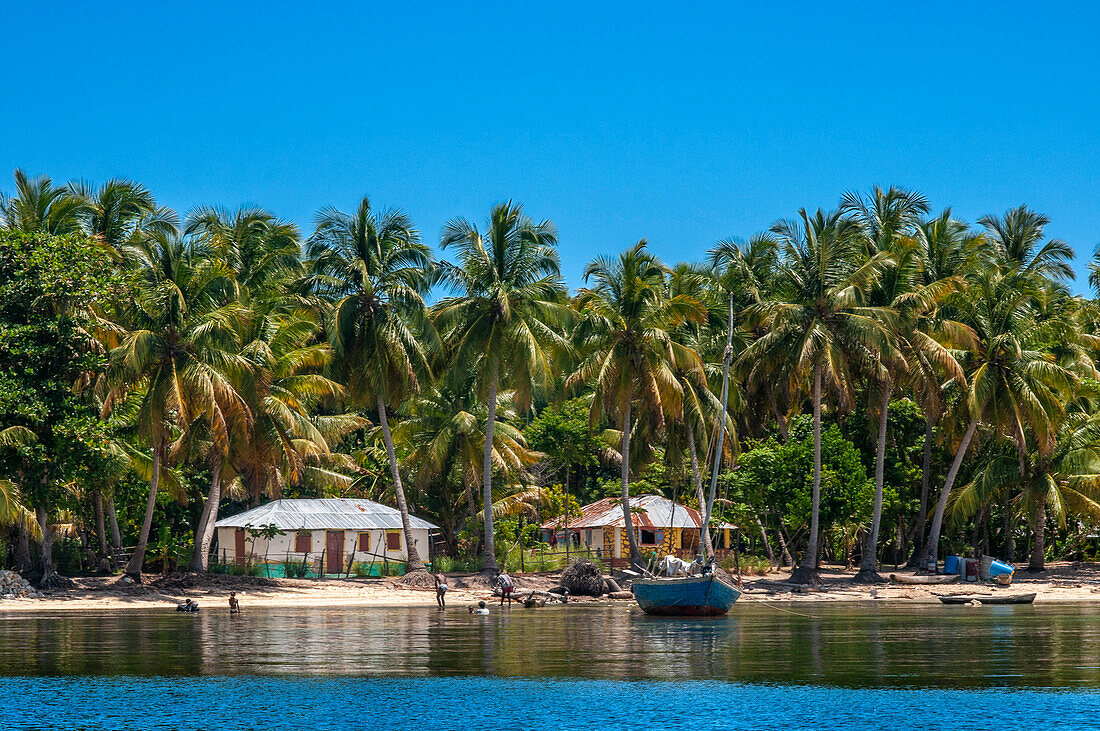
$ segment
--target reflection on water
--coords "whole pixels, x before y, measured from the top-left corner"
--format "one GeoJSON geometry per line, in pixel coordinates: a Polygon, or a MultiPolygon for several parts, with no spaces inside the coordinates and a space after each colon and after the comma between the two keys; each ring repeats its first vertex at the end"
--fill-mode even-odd
{"type": "Polygon", "coordinates": [[[209,609],[195,616],[170,611],[57,613],[48,615],[0,615],[0,675],[205,675],[424,676],[575,677],[608,679],[719,680],[746,683],[791,683],[855,687],[1100,687],[1100,609],[1085,606],[975,607],[786,604],[779,608],[745,603],[724,619],[695,620],[652,618],[624,606],[579,605],[559,608],[497,610],[490,617],[475,617],[458,608],[444,613],[422,608],[252,608],[239,618],[209,609]]]}

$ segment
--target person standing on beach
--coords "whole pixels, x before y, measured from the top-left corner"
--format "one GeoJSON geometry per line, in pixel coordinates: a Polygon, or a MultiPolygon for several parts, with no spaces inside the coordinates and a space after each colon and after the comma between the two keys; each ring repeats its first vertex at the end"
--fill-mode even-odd
{"type": "Polygon", "coordinates": [[[501,592],[501,597],[500,606],[503,606],[506,598],[510,606],[513,599],[512,594],[514,590],[514,583],[510,576],[505,573],[500,573],[496,580],[496,584],[501,592]]]}
{"type": "Polygon", "coordinates": [[[445,594],[448,588],[446,576],[442,572],[438,572],[432,575],[434,577],[436,589],[437,603],[440,609],[445,609],[445,594]]]}

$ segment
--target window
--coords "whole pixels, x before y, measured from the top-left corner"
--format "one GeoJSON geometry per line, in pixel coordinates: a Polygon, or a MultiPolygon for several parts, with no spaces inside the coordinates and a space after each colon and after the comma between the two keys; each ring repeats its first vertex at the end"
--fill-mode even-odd
{"type": "Polygon", "coordinates": [[[312,549],[312,533],[309,531],[297,531],[295,539],[295,553],[310,553],[312,549]]]}
{"type": "Polygon", "coordinates": [[[401,536],[400,532],[394,531],[388,531],[386,535],[386,549],[392,551],[397,551],[401,549],[401,536]]]}
{"type": "Polygon", "coordinates": [[[643,529],[640,531],[641,537],[640,542],[645,545],[653,545],[657,543],[657,536],[656,531],[643,529]]]}
{"type": "Polygon", "coordinates": [[[358,534],[358,551],[363,552],[370,552],[370,533],[365,532],[358,534]]]}

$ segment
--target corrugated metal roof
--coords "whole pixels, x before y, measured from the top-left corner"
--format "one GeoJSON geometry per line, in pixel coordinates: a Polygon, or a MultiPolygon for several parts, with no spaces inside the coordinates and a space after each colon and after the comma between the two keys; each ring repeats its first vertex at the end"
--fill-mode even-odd
{"type": "MultiPolygon", "coordinates": [[[[672,528],[700,528],[702,524],[701,516],[697,510],[685,506],[658,495],[644,495],[630,497],[630,505],[632,513],[632,522],[641,527],[672,528]]],[[[572,520],[569,527],[575,529],[615,526],[623,527],[624,519],[621,499],[606,498],[582,507],[580,516],[572,520]]],[[[551,520],[542,524],[541,528],[552,529],[559,529],[563,527],[559,521],[551,520]]],[[[722,523],[717,527],[734,529],[732,524],[722,523]]]]}
{"type": "MultiPolygon", "coordinates": [[[[364,499],[327,498],[323,499],[286,499],[276,500],[231,517],[217,521],[216,527],[256,527],[272,524],[283,530],[329,529],[342,530],[400,529],[402,525],[400,514],[397,509],[364,499]]],[[[428,530],[439,529],[436,525],[411,515],[411,528],[428,530]]]]}

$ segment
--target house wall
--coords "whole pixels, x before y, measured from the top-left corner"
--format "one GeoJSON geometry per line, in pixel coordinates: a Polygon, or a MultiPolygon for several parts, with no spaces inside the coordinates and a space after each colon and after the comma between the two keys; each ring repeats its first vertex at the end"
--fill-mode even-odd
{"type": "MultiPolygon", "coordinates": [[[[242,557],[236,555],[236,528],[220,526],[217,530],[218,545],[217,554],[219,559],[230,563],[240,558],[250,558],[252,563],[279,563],[285,561],[288,555],[293,559],[301,560],[303,554],[295,551],[296,531],[289,531],[270,540],[245,532],[246,554],[242,557]]],[[[408,559],[403,531],[375,529],[368,531],[344,530],[343,555],[343,566],[347,565],[349,555],[354,554],[353,561],[366,563],[387,561],[404,562],[408,559]],[[386,533],[398,533],[401,547],[396,550],[386,549],[386,533]],[[358,551],[359,533],[370,533],[370,552],[358,551]]],[[[317,561],[325,549],[327,565],[327,530],[311,530],[311,548],[308,558],[317,561]]],[[[429,531],[422,529],[412,531],[418,554],[424,560],[428,560],[429,531]]]]}

